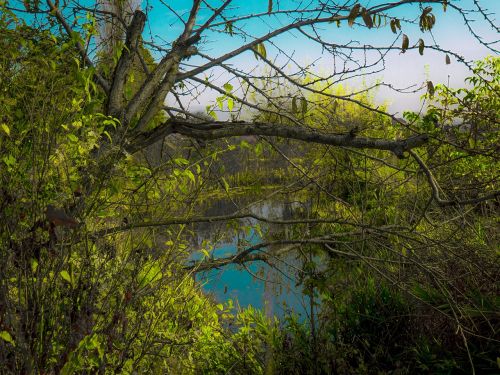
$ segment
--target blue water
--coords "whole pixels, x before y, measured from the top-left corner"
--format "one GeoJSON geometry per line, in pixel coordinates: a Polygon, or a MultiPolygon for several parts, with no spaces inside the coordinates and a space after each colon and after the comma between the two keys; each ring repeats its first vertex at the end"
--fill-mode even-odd
{"type": "MultiPolygon", "coordinates": [[[[223,268],[198,273],[196,279],[203,284],[203,290],[213,295],[217,301],[222,303],[231,298],[235,305],[244,308],[250,306],[265,311],[268,316],[274,315],[281,318],[291,313],[297,314],[301,320],[305,319],[308,315],[309,298],[304,296],[300,285],[296,286],[297,280],[291,271],[284,268],[280,269],[286,276],[282,274],[263,262],[254,262],[247,265],[248,270],[238,265],[230,265],[223,268]]],[[[238,239],[236,236],[231,243],[222,244],[213,251],[213,258],[226,257],[237,252],[238,239]]],[[[253,229],[245,238],[250,246],[258,243],[263,240],[253,229]]],[[[201,253],[195,253],[191,259],[198,259],[202,257],[201,253]]]]}

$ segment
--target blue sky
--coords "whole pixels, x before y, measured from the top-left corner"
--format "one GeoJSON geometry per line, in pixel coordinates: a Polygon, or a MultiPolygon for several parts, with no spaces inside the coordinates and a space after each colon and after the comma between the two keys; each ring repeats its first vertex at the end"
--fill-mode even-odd
{"type": "MultiPolygon", "coordinates": [[[[398,51],[391,52],[386,56],[386,71],[367,77],[367,84],[379,78],[398,87],[406,87],[412,85],[420,85],[429,79],[436,83],[448,83],[455,87],[462,86],[464,78],[470,74],[467,68],[452,57],[450,65],[446,65],[444,54],[425,49],[424,56],[420,56],[417,50],[412,50],[402,54],[398,51]]],[[[423,39],[426,45],[436,43],[442,48],[456,51],[468,60],[480,59],[492,53],[474,39],[466,29],[463,20],[459,14],[449,7],[445,14],[439,4],[433,11],[438,21],[431,33],[422,33],[417,26],[403,25],[403,32],[409,36],[411,45],[415,44],[419,38],[423,39]]],[[[310,41],[297,31],[291,31],[273,40],[277,46],[293,54],[295,59],[301,63],[309,63],[318,60],[312,70],[325,74],[332,72],[332,60],[330,56],[322,54],[321,48],[310,41]]],[[[332,42],[339,43],[353,40],[376,46],[388,45],[397,38],[390,30],[389,26],[381,29],[368,29],[364,27],[348,27],[345,23],[339,28],[332,24],[325,24],[321,26],[323,37],[332,42]]],[[[143,2],[143,9],[148,10],[149,24],[145,37],[160,40],[172,41],[182,30],[182,23],[158,1],[152,1],[147,4],[143,2]]],[[[199,46],[200,50],[214,57],[219,56],[241,45],[244,41],[240,38],[218,33],[210,33],[199,46]]],[[[241,27],[252,36],[259,37],[291,20],[286,16],[265,16],[258,19],[242,21],[236,25],[241,27]]],[[[382,88],[376,97],[379,102],[390,101],[392,112],[418,108],[420,104],[419,98],[421,94],[401,95],[382,88]]],[[[251,13],[266,13],[268,0],[253,1],[235,0],[225,13],[229,15],[239,15],[251,13]]],[[[264,70],[264,64],[256,60],[251,52],[246,52],[230,61],[234,65],[244,69],[260,68],[259,63],[264,70]]],[[[186,19],[192,1],[175,0],[167,3],[186,19]]],[[[485,27],[485,23],[477,21],[474,25],[478,33],[488,41],[499,39],[492,29],[485,27]]],[[[481,0],[480,5],[484,8],[488,8],[495,22],[500,9],[500,1],[490,0],[481,0]]],[[[401,17],[410,15],[419,16],[418,5],[400,7],[394,14],[401,17]]],[[[278,9],[292,9],[300,2],[291,0],[280,0],[278,9]]],[[[279,61],[285,61],[283,56],[280,60],[278,50],[266,42],[268,57],[277,57],[279,61]]],[[[473,8],[473,2],[469,0],[454,2],[466,8],[473,8]]],[[[207,95],[200,98],[200,107],[204,107],[205,102],[213,100],[214,96],[207,95]]],[[[373,6],[384,2],[379,0],[363,2],[364,6],[373,6]]],[[[222,83],[226,78],[221,71],[216,71],[215,76],[222,83]]],[[[205,19],[211,12],[204,9],[200,15],[200,20],[205,19]]],[[[353,87],[361,85],[361,81],[354,79],[350,83],[353,87]]],[[[401,46],[401,35],[394,45],[401,46]]],[[[212,1],[211,4],[217,5],[222,1],[212,1]]]]}
{"type": "MultiPolygon", "coordinates": [[[[471,73],[464,65],[459,63],[451,56],[451,65],[445,65],[445,55],[427,49],[421,57],[415,49],[402,54],[398,51],[389,52],[385,60],[385,71],[365,77],[368,84],[378,79],[398,87],[419,86],[429,79],[436,83],[449,83],[454,87],[464,86],[463,79],[471,73]]],[[[456,51],[468,60],[477,60],[493,53],[476,41],[467,30],[460,15],[449,7],[447,12],[443,13],[442,7],[438,5],[433,7],[437,21],[432,33],[422,33],[417,26],[403,25],[403,32],[409,36],[411,45],[415,44],[419,38],[423,39],[426,45],[436,43],[443,48],[456,51]]],[[[192,0],[152,0],[141,2],[141,8],[148,13],[148,22],[144,34],[144,39],[167,44],[172,41],[182,32],[183,26],[176,16],[163,4],[167,4],[186,20],[192,3],[192,0]]],[[[312,69],[315,73],[328,74],[333,72],[333,61],[331,56],[322,53],[321,47],[306,39],[299,31],[290,31],[272,40],[277,46],[288,52],[301,64],[316,62],[312,69]]],[[[396,46],[401,46],[401,35],[398,40],[388,27],[369,30],[365,27],[355,26],[351,28],[344,22],[339,29],[335,24],[321,24],[321,34],[328,42],[341,43],[353,40],[359,41],[360,45],[369,44],[376,46],[383,46],[394,42],[396,46]]],[[[245,41],[238,37],[232,37],[224,33],[210,32],[197,47],[204,53],[217,57],[241,46],[245,41]]],[[[259,37],[289,22],[290,18],[286,15],[276,16],[265,15],[259,18],[240,22],[234,26],[243,28],[251,37],[259,37]]],[[[421,93],[407,95],[400,95],[386,89],[381,89],[376,97],[379,102],[389,101],[393,112],[419,108],[421,93]]],[[[268,0],[235,0],[226,10],[226,15],[258,14],[267,12],[268,0]]],[[[264,63],[255,59],[252,52],[248,51],[228,62],[244,70],[254,69],[258,72],[265,69],[264,63]]],[[[498,36],[483,20],[477,19],[474,25],[477,32],[488,41],[497,40],[498,36]]],[[[318,3],[314,0],[274,0],[274,9],[292,9],[302,3],[318,3]]],[[[496,25],[500,7],[500,0],[479,0],[479,4],[484,8],[488,8],[496,25]]],[[[400,7],[390,14],[402,17],[412,14],[415,18],[419,16],[418,5],[400,7]]],[[[287,61],[271,43],[266,43],[268,57],[279,62],[287,61]]],[[[209,102],[213,102],[216,95],[211,92],[199,97],[199,102],[194,105],[197,109],[204,108],[209,102]]],[[[215,83],[223,84],[229,78],[220,70],[213,70],[215,83]]],[[[474,8],[474,0],[451,0],[450,2],[466,8],[474,8]]],[[[202,8],[198,23],[210,16],[210,9],[202,8]]],[[[385,2],[381,0],[362,1],[364,6],[370,7],[385,2]]],[[[348,83],[353,87],[359,87],[362,83],[360,79],[353,79],[348,83]]],[[[223,0],[208,0],[214,6],[221,4],[223,0]]],[[[87,6],[92,7],[97,3],[84,0],[87,6]]],[[[356,0],[346,0],[344,4],[354,4],[356,0]]],[[[193,58],[189,62],[195,64],[201,60],[193,58]]],[[[294,72],[293,66],[287,66],[288,72],[294,72]]],[[[498,42],[495,47],[500,48],[498,42]]]]}

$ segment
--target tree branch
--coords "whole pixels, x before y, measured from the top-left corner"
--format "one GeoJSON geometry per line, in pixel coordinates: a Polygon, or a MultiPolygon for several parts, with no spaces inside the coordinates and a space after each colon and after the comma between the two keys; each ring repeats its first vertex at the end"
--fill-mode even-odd
{"type": "Polygon", "coordinates": [[[125,122],[129,122],[132,117],[136,115],[137,111],[149,101],[146,111],[139,121],[137,126],[137,130],[143,130],[159,110],[165,97],[175,83],[178,71],[180,61],[184,58],[194,54],[198,51],[193,45],[197,43],[200,39],[200,35],[191,36],[191,35],[200,6],[201,0],[194,0],[188,21],[186,22],[184,31],[180,36],[173,44],[172,50],[164,57],[153,72],[145,81],[134,97],[127,106],[125,117],[125,122]]]}
{"type": "Polygon", "coordinates": [[[410,154],[415,160],[419,165],[426,176],[429,184],[431,187],[433,200],[435,200],[438,205],[442,207],[447,206],[476,204],[488,200],[494,199],[500,196],[500,191],[496,191],[481,197],[465,200],[445,200],[440,197],[438,184],[433,175],[431,171],[423,161],[416,153],[411,150],[407,150],[410,154]]]}
{"type": "MultiPolygon", "coordinates": [[[[47,0],[47,3],[51,12],[56,18],[63,27],[70,38],[73,37],[74,32],[66,21],[63,15],[59,9],[53,4],[51,0],[47,0]]],[[[76,41],[76,46],[82,58],[88,66],[93,67],[94,66],[87,53],[83,45],[78,41],[76,41]]],[[[106,93],[109,93],[110,86],[107,80],[102,76],[96,72],[94,74],[94,78],[96,81],[106,93]]]]}
{"type": "Polygon", "coordinates": [[[195,124],[190,122],[173,118],[153,130],[139,135],[127,148],[127,152],[134,152],[145,146],[151,145],[171,133],[176,133],[193,138],[207,140],[249,135],[262,136],[273,136],[335,146],[384,150],[390,151],[400,158],[405,157],[403,153],[428,142],[428,137],[425,133],[400,140],[388,140],[376,138],[359,137],[351,133],[343,134],[331,134],[303,126],[291,126],[268,123],[238,122],[223,122],[219,121],[200,123],[195,124]]]}
{"type": "Polygon", "coordinates": [[[119,60],[114,72],[113,79],[109,95],[108,97],[107,110],[108,115],[114,116],[119,118],[118,112],[122,110],[123,104],[123,92],[126,79],[132,66],[133,60],[139,44],[139,40],[145,25],[146,15],[137,9],[134,14],[131,22],[127,29],[126,41],[119,60]]]}

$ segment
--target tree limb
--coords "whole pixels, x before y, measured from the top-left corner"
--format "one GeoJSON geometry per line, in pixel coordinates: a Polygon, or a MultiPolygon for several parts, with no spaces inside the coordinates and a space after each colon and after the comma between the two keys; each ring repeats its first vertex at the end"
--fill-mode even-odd
{"type": "MultiPolygon", "coordinates": [[[[70,38],[73,37],[74,32],[66,21],[63,15],[59,9],[53,4],[51,0],[47,0],[47,3],[51,12],[56,18],[63,27],[70,38]]],[[[87,53],[83,45],[78,41],[76,41],[76,46],[82,58],[88,66],[93,67],[94,66],[87,53]]],[[[106,93],[109,93],[110,87],[109,83],[103,76],[96,72],[94,74],[94,78],[96,81],[106,93]]]]}
{"type": "Polygon", "coordinates": [[[410,154],[415,160],[419,165],[426,176],[432,191],[432,197],[436,202],[440,206],[444,207],[445,206],[461,205],[476,204],[488,200],[494,199],[500,196],[500,191],[495,191],[489,194],[476,198],[465,200],[445,200],[440,197],[439,190],[439,186],[433,175],[431,171],[423,161],[416,153],[411,150],[407,150],[410,154]]]}
{"type": "Polygon", "coordinates": [[[292,126],[268,123],[238,122],[227,122],[215,121],[196,124],[176,118],[170,120],[149,132],[139,134],[136,138],[127,148],[127,152],[135,152],[141,148],[152,144],[162,139],[166,135],[174,133],[197,139],[210,140],[239,136],[253,135],[258,136],[273,136],[335,146],[384,150],[390,151],[400,158],[404,158],[404,152],[427,143],[428,137],[426,133],[399,140],[389,140],[356,136],[351,133],[341,134],[331,134],[303,126],[292,126]]]}
{"type": "Polygon", "coordinates": [[[123,102],[123,94],[125,82],[131,68],[135,54],[139,45],[139,40],[145,25],[146,16],[142,11],[135,11],[131,22],[127,29],[125,46],[122,50],[122,53],[114,72],[112,83],[108,98],[107,109],[108,115],[114,116],[119,118],[118,112],[122,110],[123,102]]]}

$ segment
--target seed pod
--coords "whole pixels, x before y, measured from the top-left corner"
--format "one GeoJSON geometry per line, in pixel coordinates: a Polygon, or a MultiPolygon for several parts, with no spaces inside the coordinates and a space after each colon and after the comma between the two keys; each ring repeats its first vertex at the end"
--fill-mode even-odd
{"type": "Polygon", "coordinates": [[[432,7],[428,6],[430,7],[426,7],[423,11],[423,14],[424,16],[428,14],[432,11],[432,7]]]}
{"type": "Polygon", "coordinates": [[[431,81],[427,81],[427,90],[429,94],[430,98],[431,97],[434,95],[435,91],[435,89],[433,83],[431,81]]]}
{"type": "Polygon", "coordinates": [[[354,23],[355,18],[358,16],[361,5],[359,3],[355,5],[354,6],[351,10],[348,16],[348,24],[351,28],[354,23]]]}
{"type": "Polygon", "coordinates": [[[307,111],[308,107],[308,103],[305,97],[302,97],[301,100],[301,109],[302,115],[305,115],[307,111]]]}
{"type": "Polygon", "coordinates": [[[450,58],[448,55],[446,55],[445,60],[447,65],[449,65],[451,63],[450,58]]]}
{"type": "Polygon", "coordinates": [[[407,35],[405,34],[403,34],[402,49],[402,53],[405,53],[409,46],[409,39],[407,35]]]}
{"type": "Polygon", "coordinates": [[[292,112],[295,113],[297,112],[297,106],[296,97],[293,97],[292,100],[292,112]]]}
{"type": "Polygon", "coordinates": [[[397,33],[396,22],[393,18],[390,22],[390,27],[392,32],[395,34],[397,33]]]}
{"type": "Polygon", "coordinates": [[[419,43],[418,41],[419,47],[418,46],[419,54],[422,55],[423,55],[424,51],[424,46],[425,48],[424,41],[421,39],[419,39],[419,43]]]}
{"type": "Polygon", "coordinates": [[[367,8],[363,8],[362,12],[361,13],[363,19],[366,26],[370,29],[373,27],[373,22],[366,9],[367,8]]]}

